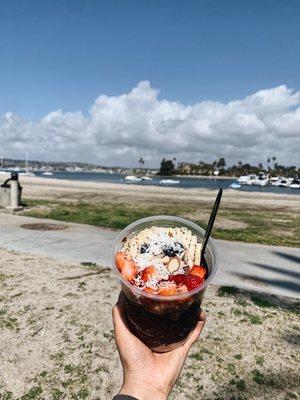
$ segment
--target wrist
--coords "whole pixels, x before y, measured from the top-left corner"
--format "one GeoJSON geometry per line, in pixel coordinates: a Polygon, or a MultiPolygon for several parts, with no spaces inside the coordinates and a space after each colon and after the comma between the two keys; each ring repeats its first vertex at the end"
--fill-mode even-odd
{"type": "Polygon", "coordinates": [[[119,392],[119,394],[129,395],[135,397],[139,400],[167,400],[169,394],[160,390],[150,383],[138,380],[124,380],[122,387],[119,392]]]}

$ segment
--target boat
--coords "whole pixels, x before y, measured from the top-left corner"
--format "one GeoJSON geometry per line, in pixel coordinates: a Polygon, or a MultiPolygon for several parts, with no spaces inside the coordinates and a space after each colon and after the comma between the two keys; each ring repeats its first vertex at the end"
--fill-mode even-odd
{"type": "Polygon", "coordinates": [[[296,189],[300,189],[300,180],[298,179],[293,179],[289,185],[288,186],[289,188],[296,189]]]}
{"type": "Polygon", "coordinates": [[[142,178],[141,178],[131,175],[127,176],[123,179],[130,182],[138,182],[142,181],[142,178]]]}
{"type": "Polygon", "coordinates": [[[47,176],[51,176],[54,174],[52,172],[46,171],[47,172],[43,172],[42,175],[47,176]]]}
{"type": "Polygon", "coordinates": [[[269,180],[268,176],[263,172],[259,172],[258,176],[253,180],[252,185],[261,186],[266,186],[268,184],[269,180]]]}
{"type": "Polygon", "coordinates": [[[148,176],[142,176],[141,179],[145,181],[150,181],[154,179],[148,176]]]}
{"type": "Polygon", "coordinates": [[[179,180],[167,179],[163,179],[158,182],[161,184],[180,184],[181,181],[179,180]]]}
{"type": "Polygon", "coordinates": [[[24,172],[19,173],[20,176],[33,177],[37,176],[32,172],[29,171],[28,166],[28,153],[26,153],[26,171],[24,172]]]}
{"type": "Polygon", "coordinates": [[[241,188],[242,185],[236,181],[237,182],[233,182],[230,186],[230,188],[234,189],[238,189],[241,188]]]}
{"type": "Polygon", "coordinates": [[[257,178],[257,176],[255,175],[244,175],[246,176],[242,176],[237,179],[237,183],[243,185],[252,185],[253,183],[257,178]]]}
{"type": "Polygon", "coordinates": [[[25,172],[21,172],[20,171],[19,176],[31,177],[35,177],[36,175],[34,173],[27,170],[25,172]]]}
{"type": "Polygon", "coordinates": [[[271,177],[269,180],[269,185],[276,186],[277,186],[279,181],[279,177],[271,177]]]}
{"type": "Polygon", "coordinates": [[[291,183],[291,179],[289,178],[281,178],[278,183],[277,186],[282,187],[289,187],[290,183],[291,183]]]}

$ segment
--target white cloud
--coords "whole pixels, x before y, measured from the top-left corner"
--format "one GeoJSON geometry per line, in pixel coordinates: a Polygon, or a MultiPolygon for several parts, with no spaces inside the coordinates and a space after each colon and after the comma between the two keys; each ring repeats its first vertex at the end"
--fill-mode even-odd
{"type": "Polygon", "coordinates": [[[12,113],[7,113],[0,118],[0,151],[4,157],[21,157],[27,151],[32,159],[50,160],[87,161],[109,165],[137,165],[137,161],[142,155],[148,166],[157,166],[162,157],[176,157],[178,161],[211,161],[223,155],[230,164],[241,160],[252,163],[265,162],[267,157],[276,156],[279,163],[298,165],[300,148],[300,92],[281,86],[257,92],[240,100],[232,101],[226,104],[212,101],[205,101],[189,106],[158,98],[158,90],[153,89],[148,81],[143,81],[129,92],[118,96],[110,96],[102,95],[97,98],[85,117],[81,111],[65,113],[60,110],[53,111],[38,121],[27,121],[12,113]]]}

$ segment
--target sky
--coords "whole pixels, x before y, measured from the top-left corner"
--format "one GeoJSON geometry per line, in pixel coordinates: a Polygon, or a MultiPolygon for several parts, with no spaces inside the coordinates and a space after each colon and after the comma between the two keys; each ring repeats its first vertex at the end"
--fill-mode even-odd
{"type": "Polygon", "coordinates": [[[279,163],[298,165],[300,145],[300,2],[296,0],[225,1],[197,0],[120,0],[96,1],[88,0],[32,1],[0,0],[0,156],[23,158],[26,151],[32,159],[64,161],[89,161],[104,165],[136,166],[141,156],[146,160],[145,166],[156,167],[163,157],[175,157],[179,161],[208,161],[224,156],[229,165],[241,161],[254,163],[265,162],[268,157],[276,156],[279,163]]]}

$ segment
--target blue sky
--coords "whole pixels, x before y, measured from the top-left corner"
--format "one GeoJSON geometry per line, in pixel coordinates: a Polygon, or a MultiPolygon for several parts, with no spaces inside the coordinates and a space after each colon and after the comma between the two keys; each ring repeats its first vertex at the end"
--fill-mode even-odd
{"type": "Polygon", "coordinates": [[[299,49],[300,29],[300,1],[281,1],[227,1],[127,0],[93,1],[89,0],[31,1],[1,0],[0,29],[0,114],[9,111],[16,113],[22,117],[36,120],[51,111],[60,108],[64,111],[81,110],[85,113],[99,94],[116,95],[129,91],[141,80],[149,80],[152,86],[160,89],[160,96],[169,100],[179,101],[186,105],[204,100],[227,101],[240,98],[264,88],[270,88],[283,84],[296,89],[300,87],[300,53],[299,49]]]}
{"type": "Polygon", "coordinates": [[[5,157],[23,158],[26,151],[35,159],[47,160],[90,161],[103,165],[137,165],[141,155],[149,166],[157,167],[163,157],[175,157],[179,161],[211,161],[224,156],[229,165],[241,159],[256,164],[276,155],[278,163],[299,165],[300,141],[299,129],[300,123],[300,0],[238,0],[110,0],[106,1],[80,0],[0,0],[0,153],[5,157]]]}

